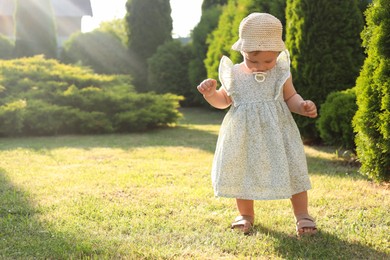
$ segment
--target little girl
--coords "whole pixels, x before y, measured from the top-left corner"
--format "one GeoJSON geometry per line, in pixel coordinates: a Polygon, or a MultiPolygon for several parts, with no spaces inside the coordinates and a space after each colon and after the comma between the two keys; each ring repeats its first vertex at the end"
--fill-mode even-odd
{"type": "Polygon", "coordinates": [[[240,51],[243,57],[243,62],[235,65],[226,57],[222,57],[219,69],[219,77],[222,87],[217,90],[217,82],[213,79],[206,79],[196,88],[211,105],[220,109],[230,108],[222,123],[217,143],[212,169],[212,182],[216,196],[235,198],[239,215],[232,224],[232,229],[242,230],[245,234],[249,233],[254,223],[254,200],[291,199],[293,209],[296,220],[296,228],[298,236],[317,233],[315,221],[308,213],[308,200],[307,191],[311,188],[303,146],[299,131],[293,118],[291,112],[313,118],[317,116],[316,104],[309,100],[304,101],[294,88],[290,71],[290,59],[282,38],[282,23],[272,15],[264,13],[252,13],[241,21],[239,29],[239,40],[232,46],[233,50],[240,51]]]}

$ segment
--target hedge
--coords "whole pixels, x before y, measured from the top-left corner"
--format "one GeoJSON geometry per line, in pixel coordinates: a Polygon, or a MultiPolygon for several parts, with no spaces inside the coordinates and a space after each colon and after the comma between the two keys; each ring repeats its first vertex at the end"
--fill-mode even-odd
{"type": "Polygon", "coordinates": [[[171,94],[160,95],[153,93],[136,93],[127,76],[99,75],[86,68],[62,64],[55,60],[48,60],[39,55],[35,57],[11,60],[0,60],[0,136],[31,135],[85,134],[143,131],[175,123],[181,116],[177,109],[182,97],[171,94]]]}

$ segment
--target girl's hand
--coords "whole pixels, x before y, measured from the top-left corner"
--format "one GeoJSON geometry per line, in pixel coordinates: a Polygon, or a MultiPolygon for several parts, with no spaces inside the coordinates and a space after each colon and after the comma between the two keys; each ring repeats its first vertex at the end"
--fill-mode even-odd
{"type": "Polygon", "coordinates": [[[210,97],[214,95],[216,91],[217,83],[218,82],[214,79],[207,79],[203,81],[197,87],[198,91],[206,97],[210,97]]]}
{"type": "Polygon", "coordinates": [[[316,106],[313,101],[307,100],[301,102],[301,108],[303,112],[303,115],[307,116],[311,118],[313,118],[317,117],[317,110],[316,106]]]}

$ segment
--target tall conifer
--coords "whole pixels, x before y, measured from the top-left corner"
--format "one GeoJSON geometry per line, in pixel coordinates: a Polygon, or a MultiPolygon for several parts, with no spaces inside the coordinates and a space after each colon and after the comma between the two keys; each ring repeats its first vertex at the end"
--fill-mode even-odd
{"type": "Polygon", "coordinates": [[[363,42],[366,49],[367,56],[357,82],[357,98],[358,110],[354,118],[354,129],[357,134],[356,138],[357,152],[359,160],[362,164],[360,172],[378,181],[385,180],[390,181],[390,0],[374,0],[373,3],[366,12],[366,19],[367,25],[362,33],[363,42]]]}
{"type": "MultiPolygon", "coordinates": [[[[319,108],[325,100],[327,95],[333,91],[349,89],[354,85],[364,58],[363,51],[361,47],[360,33],[363,28],[363,18],[356,0],[287,0],[286,15],[286,45],[291,54],[293,82],[297,90],[304,98],[313,100],[319,108]]],[[[318,139],[318,134],[315,125],[315,120],[304,117],[297,117],[297,122],[303,136],[307,139],[318,139]]]]}
{"type": "Polygon", "coordinates": [[[131,73],[134,79],[134,84],[139,91],[148,91],[147,80],[147,59],[153,56],[159,46],[172,39],[172,27],[171,8],[169,0],[128,0],[126,7],[127,7],[126,22],[128,37],[128,47],[132,61],[131,73]]]}

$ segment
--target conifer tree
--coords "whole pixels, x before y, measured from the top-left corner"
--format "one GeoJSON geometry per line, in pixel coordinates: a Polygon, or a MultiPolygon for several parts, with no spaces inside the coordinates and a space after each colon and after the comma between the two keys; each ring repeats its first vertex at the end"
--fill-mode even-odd
{"type": "Polygon", "coordinates": [[[126,22],[128,37],[128,47],[131,59],[132,59],[131,73],[134,79],[133,83],[139,91],[148,91],[147,80],[148,76],[147,75],[147,59],[153,56],[159,46],[172,39],[172,26],[171,9],[169,0],[128,0],[126,5],[127,11],[126,18],[126,22]]]}
{"type": "MultiPolygon", "coordinates": [[[[189,80],[192,86],[196,86],[199,82],[207,77],[207,72],[204,63],[208,51],[209,43],[207,40],[208,35],[216,28],[218,24],[218,20],[221,14],[222,10],[222,6],[226,4],[227,0],[205,0],[202,5],[202,15],[200,21],[191,33],[193,58],[190,62],[188,70],[189,80]]],[[[198,92],[194,87],[193,89],[194,94],[193,103],[196,104],[205,103],[204,99],[198,92]]]]}
{"type": "Polygon", "coordinates": [[[356,139],[357,153],[361,166],[360,172],[372,178],[377,181],[390,181],[390,0],[374,0],[373,3],[366,12],[366,27],[362,33],[363,43],[366,49],[367,56],[357,82],[357,98],[358,110],[354,118],[354,129],[357,134],[356,139]]]}
{"type": "Polygon", "coordinates": [[[15,43],[15,57],[25,57],[43,54],[47,58],[55,58],[57,55],[57,45],[56,30],[51,0],[16,0],[15,23],[15,34],[16,38],[15,43]]]}
{"type": "MultiPolygon", "coordinates": [[[[363,18],[356,0],[287,0],[286,15],[286,45],[291,54],[293,82],[297,90],[304,98],[313,100],[319,108],[331,91],[344,90],[353,87],[364,59],[363,51],[361,47],[360,33],[363,28],[363,18]]],[[[295,117],[304,139],[318,140],[319,136],[315,126],[315,120],[304,117],[295,117]]]]}

